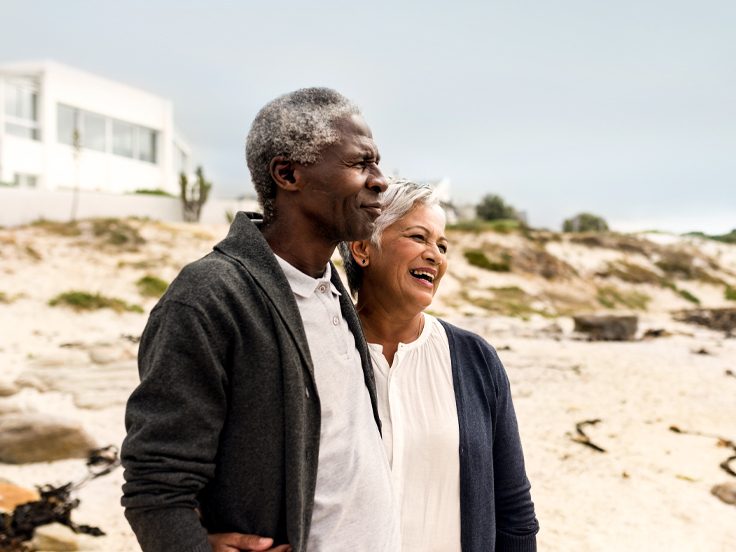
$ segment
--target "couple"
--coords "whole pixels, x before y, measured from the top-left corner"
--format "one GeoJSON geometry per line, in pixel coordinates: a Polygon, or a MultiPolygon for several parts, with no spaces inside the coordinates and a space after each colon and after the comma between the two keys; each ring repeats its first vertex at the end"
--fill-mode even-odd
{"type": "Polygon", "coordinates": [[[447,267],[444,214],[430,188],[406,182],[388,185],[378,166],[380,157],[369,128],[355,105],[332,89],[300,89],[270,102],[258,113],[247,138],[246,155],[264,217],[239,212],[226,237],[210,254],[184,268],[152,312],[139,348],[140,384],[130,397],[126,413],[127,436],[122,451],[126,480],[123,499],[127,517],[144,551],[233,552],[241,550],[306,551],[535,551],[537,528],[506,374],[494,350],[479,337],[424,314],[447,267]],[[357,311],[329,260],[339,243],[351,290],[357,294],[357,311]]]}

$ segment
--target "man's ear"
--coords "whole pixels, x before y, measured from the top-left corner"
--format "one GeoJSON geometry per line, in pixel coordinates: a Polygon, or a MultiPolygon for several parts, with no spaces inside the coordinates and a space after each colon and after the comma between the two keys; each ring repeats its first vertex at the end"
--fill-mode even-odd
{"type": "Polygon", "coordinates": [[[270,175],[279,188],[288,191],[293,191],[299,189],[295,175],[295,170],[294,163],[283,156],[276,156],[271,161],[269,167],[270,175]]]}

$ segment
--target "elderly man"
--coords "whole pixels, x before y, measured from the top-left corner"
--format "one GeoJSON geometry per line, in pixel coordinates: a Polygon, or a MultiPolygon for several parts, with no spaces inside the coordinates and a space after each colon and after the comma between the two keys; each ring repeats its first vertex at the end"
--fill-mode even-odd
{"type": "Polygon", "coordinates": [[[338,242],[368,238],[379,212],[378,194],[387,188],[371,132],[355,106],[332,89],[302,89],[271,101],[258,114],[249,133],[246,149],[248,164],[265,216],[238,213],[226,238],[207,256],[185,267],[153,310],[140,342],[139,360],[141,383],[129,399],[126,415],[127,436],[122,451],[126,482],[122,501],[128,518],[144,551],[308,550],[398,551],[398,517],[394,509],[388,466],[381,444],[373,375],[365,341],[352,303],[329,260],[338,242]]]}

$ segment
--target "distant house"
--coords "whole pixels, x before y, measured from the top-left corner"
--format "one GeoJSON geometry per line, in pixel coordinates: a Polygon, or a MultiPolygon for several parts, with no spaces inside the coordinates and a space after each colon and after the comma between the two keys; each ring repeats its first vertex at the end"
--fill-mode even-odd
{"type": "Polygon", "coordinates": [[[53,62],[38,62],[20,62],[0,65],[0,180],[4,186],[50,190],[78,189],[85,191],[123,193],[143,189],[159,189],[178,195],[178,173],[189,172],[190,149],[175,131],[172,101],[130,86],[53,62]]]}

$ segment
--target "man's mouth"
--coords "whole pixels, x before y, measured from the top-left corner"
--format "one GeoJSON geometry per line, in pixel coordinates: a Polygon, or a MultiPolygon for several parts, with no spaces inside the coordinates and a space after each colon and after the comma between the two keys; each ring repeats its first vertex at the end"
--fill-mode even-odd
{"type": "Polygon", "coordinates": [[[367,211],[374,219],[381,215],[381,209],[380,204],[376,203],[374,204],[365,204],[361,206],[362,209],[367,211]]]}

